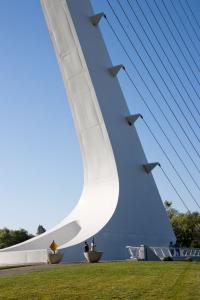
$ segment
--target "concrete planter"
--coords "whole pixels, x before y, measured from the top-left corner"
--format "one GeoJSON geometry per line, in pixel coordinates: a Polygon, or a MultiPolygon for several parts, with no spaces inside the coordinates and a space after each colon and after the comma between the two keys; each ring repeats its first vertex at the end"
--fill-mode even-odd
{"type": "Polygon", "coordinates": [[[103,254],[103,252],[95,251],[90,251],[88,252],[84,252],[84,255],[87,261],[87,262],[92,263],[98,262],[101,258],[103,254]]]}
{"type": "Polygon", "coordinates": [[[64,254],[59,252],[55,254],[53,253],[48,253],[48,262],[51,264],[58,264],[62,259],[64,254]]]}

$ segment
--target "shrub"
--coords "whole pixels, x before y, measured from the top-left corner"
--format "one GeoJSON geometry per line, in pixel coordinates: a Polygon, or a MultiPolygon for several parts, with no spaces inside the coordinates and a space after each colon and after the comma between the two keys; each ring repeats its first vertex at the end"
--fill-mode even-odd
{"type": "Polygon", "coordinates": [[[173,258],[169,256],[165,257],[164,256],[163,261],[173,261],[173,258]]]}

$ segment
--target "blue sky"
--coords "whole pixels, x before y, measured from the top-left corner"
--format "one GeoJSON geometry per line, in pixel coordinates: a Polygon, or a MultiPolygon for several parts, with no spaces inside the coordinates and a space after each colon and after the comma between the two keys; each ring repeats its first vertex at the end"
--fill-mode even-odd
{"type": "MultiPolygon", "coordinates": [[[[62,80],[41,9],[39,0],[0,0],[0,34],[1,38],[0,57],[0,135],[1,139],[0,156],[0,228],[4,227],[15,228],[24,227],[34,233],[39,223],[49,228],[64,218],[77,202],[81,193],[83,177],[82,170],[82,164],[79,147],[64,89],[62,80]]],[[[199,174],[190,162],[152,100],[130,63],[113,36],[106,22],[102,21],[101,29],[114,64],[123,63],[148,102],[160,123],[164,128],[194,177],[200,185],[199,174]]],[[[142,113],[148,123],[166,150],[177,169],[192,192],[200,203],[200,193],[180,163],[147,110],[140,100],[138,95],[128,80],[124,73],[120,73],[119,79],[131,113],[142,113]]],[[[161,104],[167,117],[199,167],[200,161],[158,93],[140,60],[123,34],[112,14],[106,1],[92,0],[95,11],[105,11],[107,15],[140,71],[145,81],[161,104]]],[[[191,210],[196,210],[197,208],[148,132],[143,122],[139,121],[136,126],[146,154],[149,161],[159,161],[169,176],[191,210]]],[[[113,0],[112,3],[126,27],[127,31],[133,39],[134,43],[156,81],[166,97],[171,107],[175,113],[197,149],[200,149],[199,143],[181,115],[137,38],[133,33],[130,26],[124,17],[117,2],[113,0]]],[[[126,0],[122,4],[133,21],[134,27],[142,39],[149,53],[161,72],[175,97],[180,104],[196,134],[200,136],[199,128],[192,119],[166,74],[137,21],[128,9],[126,0]]],[[[155,32],[170,58],[172,63],[197,107],[200,107],[198,98],[192,89],[155,22],[144,1],[141,4],[155,32]]],[[[162,174],[161,170],[157,169],[153,173],[163,200],[167,199],[173,201],[175,207],[180,210],[184,210],[180,201],[162,174]]],[[[194,85],[195,89],[199,92],[199,86],[167,29],[157,10],[153,1],[148,0],[158,20],[194,85]]],[[[187,44],[196,63],[199,67],[199,56],[185,32],[169,1],[164,0],[187,44]]],[[[182,10],[177,0],[175,4],[194,44],[199,50],[200,40],[195,35],[182,10]]],[[[132,0],[134,10],[143,24],[151,40],[162,57],[163,53],[144,20],[135,1],[132,0]]],[[[172,24],[168,18],[169,24],[179,44],[195,73],[199,77],[199,72],[172,24]]],[[[190,5],[200,23],[200,2],[196,0],[191,0],[190,5]]],[[[187,101],[187,97],[175,75],[164,57],[163,61],[167,66],[182,94],[187,101]]],[[[157,1],[162,12],[168,17],[161,1],[157,1]]],[[[197,25],[188,12],[193,25],[200,37],[197,25]]],[[[188,102],[194,115],[198,120],[198,115],[192,105],[188,102]]],[[[187,8],[185,0],[181,0],[182,5],[187,8]]]]}

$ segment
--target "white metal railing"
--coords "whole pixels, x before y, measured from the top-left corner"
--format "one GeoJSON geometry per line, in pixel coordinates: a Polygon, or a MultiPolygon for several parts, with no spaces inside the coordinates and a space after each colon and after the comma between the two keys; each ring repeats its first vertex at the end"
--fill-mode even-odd
{"type": "Polygon", "coordinates": [[[200,257],[200,248],[180,248],[180,255],[183,256],[199,257],[200,257]]]}
{"type": "Polygon", "coordinates": [[[166,257],[170,257],[172,256],[170,251],[168,247],[150,247],[150,248],[156,255],[157,256],[161,259],[165,258],[166,257]]]}
{"type": "MultiPolygon", "coordinates": [[[[179,250],[180,256],[177,252],[175,248],[174,249],[174,254],[172,255],[169,249],[169,247],[156,247],[150,246],[152,247],[149,247],[155,254],[157,256],[161,259],[165,258],[166,257],[200,257],[200,248],[179,248],[179,250]]],[[[139,257],[140,251],[140,247],[130,246],[126,246],[126,247],[128,250],[130,255],[130,259],[135,259],[136,261],[139,257]]]]}
{"type": "Polygon", "coordinates": [[[127,247],[125,248],[127,248],[130,255],[130,259],[138,259],[139,257],[139,251],[140,247],[125,246],[127,247]]]}

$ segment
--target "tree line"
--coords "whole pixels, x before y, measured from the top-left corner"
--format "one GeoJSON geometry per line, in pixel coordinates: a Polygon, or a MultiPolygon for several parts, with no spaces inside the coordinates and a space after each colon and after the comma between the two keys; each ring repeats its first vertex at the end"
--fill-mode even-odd
{"type": "MultiPolygon", "coordinates": [[[[24,229],[12,230],[11,230],[7,228],[2,228],[4,229],[0,229],[0,249],[1,249],[17,244],[25,241],[33,237],[35,235],[28,233],[28,231],[24,229]]],[[[36,235],[38,235],[43,233],[47,230],[41,225],[39,225],[37,229],[37,231],[36,235]]]]}
{"type": "MultiPolygon", "coordinates": [[[[166,211],[180,247],[187,247],[200,248],[200,213],[196,212],[189,213],[182,213],[172,207],[172,202],[166,200],[164,203],[166,211]]],[[[0,249],[14,245],[27,240],[35,236],[27,232],[27,230],[23,229],[15,230],[11,230],[7,228],[2,228],[4,229],[0,229],[0,249]]],[[[43,233],[47,230],[41,225],[38,225],[36,236],[43,233]]]]}

